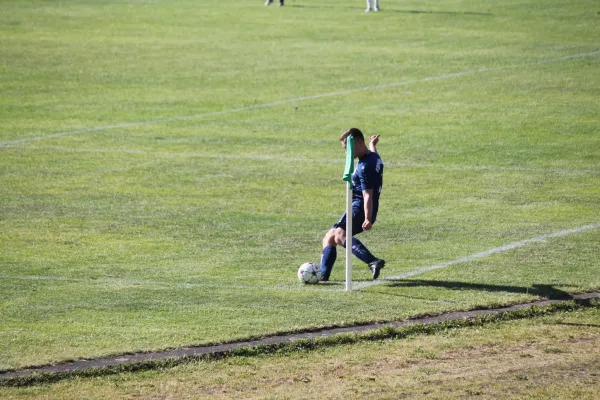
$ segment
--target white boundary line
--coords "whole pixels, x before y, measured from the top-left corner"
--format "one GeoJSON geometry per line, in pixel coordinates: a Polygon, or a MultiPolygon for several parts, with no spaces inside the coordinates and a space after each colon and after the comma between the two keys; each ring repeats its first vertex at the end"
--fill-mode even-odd
{"type": "MultiPolygon", "coordinates": [[[[296,286],[272,286],[230,285],[189,283],[183,282],[162,282],[138,280],[130,280],[114,278],[73,278],[52,276],[0,275],[0,279],[9,280],[45,280],[52,281],[105,283],[121,285],[147,285],[189,288],[242,289],[254,289],[278,291],[318,290],[322,292],[331,292],[344,291],[343,287],[328,290],[323,288],[313,287],[300,284],[296,286]]],[[[384,279],[369,282],[359,281],[353,281],[353,291],[365,289],[372,286],[385,284],[438,269],[443,269],[458,264],[468,262],[487,257],[493,254],[497,254],[549,239],[600,228],[600,222],[571,229],[567,229],[544,235],[511,243],[450,261],[432,266],[421,268],[384,279]]]]}
{"type": "Polygon", "coordinates": [[[495,254],[522,247],[534,243],[544,241],[551,238],[560,237],[589,230],[593,230],[600,227],[600,223],[596,223],[575,228],[563,230],[549,234],[538,236],[533,238],[515,242],[460,258],[447,262],[427,267],[421,268],[408,272],[400,274],[384,279],[368,282],[357,282],[355,285],[355,290],[359,290],[376,285],[379,285],[409,277],[422,274],[434,270],[447,268],[453,265],[472,261],[486,257],[495,254]]]}
{"type": "Polygon", "coordinates": [[[197,114],[193,115],[165,118],[143,121],[105,126],[94,127],[62,132],[48,135],[0,142],[0,147],[4,147],[11,144],[17,144],[77,134],[96,132],[114,129],[135,127],[154,124],[218,116],[240,112],[283,105],[291,103],[339,96],[366,91],[376,90],[408,85],[418,83],[452,78],[456,78],[479,73],[502,71],[503,70],[533,66],[586,57],[600,54],[600,50],[591,52],[580,54],[547,59],[529,63],[519,64],[500,67],[481,68],[477,69],[426,77],[419,79],[368,86],[352,89],[275,101],[256,105],[240,107],[227,110],[197,114]]]}
{"type": "Polygon", "coordinates": [[[47,281],[77,282],[98,283],[103,283],[117,285],[139,285],[176,287],[185,288],[204,288],[227,289],[241,289],[246,290],[250,289],[273,290],[294,291],[303,290],[305,285],[291,286],[262,286],[240,285],[205,284],[181,282],[167,282],[155,281],[133,280],[114,278],[74,278],[55,276],[25,275],[0,275],[0,279],[9,280],[24,280],[47,281]]]}
{"type": "MultiPolygon", "coordinates": [[[[265,154],[223,154],[209,153],[148,151],[132,149],[99,149],[71,148],[60,146],[35,146],[7,145],[6,149],[43,150],[50,150],[80,153],[93,153],[126,154],[148,156],[158,156],[178,158],[179,157],[202,158],[232,159],[249,160],[259,160],[283,162],[313,162],[327,164],[339,164],[345,161],[340,159],[294,157],[276,156],[265,154]]],[[[434,164],[386,161],[385,164],[395,166],[410,168],[439,168],[461,170],[504,171],[529,172],[575,174],[600,174],[600,170],[582,169],[554,168],[505,167],[501,166],[493,166],[450,164],[434,164]]]]}

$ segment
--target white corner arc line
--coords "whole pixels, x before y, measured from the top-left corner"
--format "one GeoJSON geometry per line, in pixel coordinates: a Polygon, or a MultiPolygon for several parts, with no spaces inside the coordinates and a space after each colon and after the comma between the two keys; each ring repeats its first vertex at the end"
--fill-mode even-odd
{"type": "Polygon", "coordinates": [[[431,266],[421,268],[384,279],[368,282],[356,282],[354,285],[354,290],[359,290],[376,285],[379,285],[409,277],[422,274],[434,270],[447,268],[453,265],[472,261],[486,257],[495,254],[522,247],[533,243],[540,242],[553,238],[596,229],[600,227],[600,223],[596,223],[575,228],[563,230],[549,234],[543,235],[493,248],[482,252],[459,258],[454,260],[431,266]]]}
{"type": "Polygon", "coordinates": [[[388,83],[332,92],[276,101],[255,105],[240,107],[227,110],[218,111],[185,116],[163,118],[151,120],[79,129],[79,130],[68,131],[42,136],[33,137],[0,142],[0,148],[12,144],[16,144],[42,140],[71,135],[109,130],[114,129],[134,127],[170,122],[210,117],[217,116],[262,108],[266,108],[286,104],[356,93],[358,92],[382,89],[418,83],[444,79],[461,77],[478,73],[492,72],[538,65],[586,57],[600,54],[600,50],[592,52],[547,59],[528,63],[497,67],[482,68],[421,78],[413,80],[388,83]]]}

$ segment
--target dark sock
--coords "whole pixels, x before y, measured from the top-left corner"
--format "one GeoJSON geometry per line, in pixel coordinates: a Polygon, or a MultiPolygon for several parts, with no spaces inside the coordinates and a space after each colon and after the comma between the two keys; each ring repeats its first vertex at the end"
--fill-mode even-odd
{"type": "Polygon", "coordinates": [[[323,249],[320,267],[322,275],[322,280],[328,280],[330,275],[337,256],[336,246],[328,246],[323,249]]]}
{"type": "Polygon", "coordinates": [[[368,264],[376,260],[376,259],[364,245],[364,244],[354,237],[352,239],[352,251],[353,255],[365,263],[368,264]]]}

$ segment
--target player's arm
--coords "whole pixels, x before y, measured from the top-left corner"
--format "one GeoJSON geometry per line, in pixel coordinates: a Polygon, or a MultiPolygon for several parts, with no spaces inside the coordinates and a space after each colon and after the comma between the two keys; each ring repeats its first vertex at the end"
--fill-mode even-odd
{"type": "Polygon", "coordinates": [[[373,189],[362,190],[363,196],[365,219],[362,225],[363,230],[370,230],[372,226],[371,217],[372,219],[373,203],[373,189]]]}
{"type": "Polygon", "coordinates": [[[380,135],[372,135],[371,137],[370,135],[369,150],[373,152],[377,152],[376,147],[377,144],[379,140],[380,135]]]}

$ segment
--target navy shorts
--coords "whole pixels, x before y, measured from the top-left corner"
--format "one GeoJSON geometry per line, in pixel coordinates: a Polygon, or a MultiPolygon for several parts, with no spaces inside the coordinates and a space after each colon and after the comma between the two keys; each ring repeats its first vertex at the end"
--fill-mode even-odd
{"type": "MultiPolygon", "coordinates": [[[[364,208],[362,204],[353,205],[352,210],[353,217],[352,222],[352,236],[363,232],[362,224],[365,222],[364,208]]],[[[346,212],[344,212],[339,221],[332,226],[332,228],[341,228],[346,231],[346,212]]],[[[373,215],[372,219],[372,223],[374,223],[377,215],[373,215]]]]}

